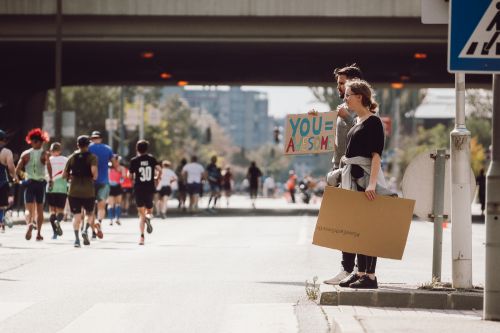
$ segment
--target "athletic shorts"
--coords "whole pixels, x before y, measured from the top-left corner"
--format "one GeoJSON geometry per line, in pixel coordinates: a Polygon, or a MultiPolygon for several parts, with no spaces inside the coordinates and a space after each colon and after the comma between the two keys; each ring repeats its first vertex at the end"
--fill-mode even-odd
{"type": "Polygon", "coordinates": [[[172,193],[172,191],[170,186],[162,186],[158,192],[158,194],[161,196],[159,197],[170,196],[172,193]]]}
{"type": "Polygon", "coordinates": [[[6,183],[0,187],[0,207],[7,207],[9,206],[8,199],[10,192],[10,187],[8,183],[6,183]]]}
{"type": "Polygon", "coordinates": [[[202,184],[200,183],[188,183],[187,186],[187,193],[190,195],[199,195],[202,190],[202,184]]]}
{"type": "Polygon", "coordinates": [[[132,193],[133,191],[133,189],[131,188],[123,188],[122,186],[122,191],[124,194],[128,193],[132,193]]]}
{"type": "Polygon", "coordinates": [[[123,194],[123,191],[121,186],[119,185],[111,185],[109,189],[109,196],[118,196],[123,194]]]}
{"type": "Polygon", "coordinates": [[[139,208],[145,207],[148,209],[152,209],[153,207],[153,201],[154,191],[137,188],[134,191],[136,206],[139,208]]]}
{"type": "Polygon", "coordinates": [[[109,184],[96,183],[95,186],[95,191],[96,199],[99,203],[99,201],[103,201],[107,199],[109,195],[110,189],[110,188],[109,184]]]}
{"type": "Polygon", "coordinates": [[[65,207],[67,195],[64,193],[47,193],[47,201],[49,205],[50,206],[51,206],[63,209],[65,207]]]}
{"type": "Polygon", "coordinates": [[[82,208],[86,210],[85,211],[86,215],[87,215],[91,214],[94,210],[95,202],[95,198],[78,198],[69,196],[68,199],[70,207],[71,212],[74,214],[79,214],[82,212],[82,208]]]}
{"type": "Polygon", "coordinates": [[[46,182],[45,180],[39,181],[32,180],[28,180],[28,181],[25,187],[25,203],[32,203],[36,202],[38,204],[43,204],[44,202],[45,196],[46,182]]]}
{"type": "Polygon", "coordinates": [[[210,190],[212,192],[220,192],[221,190],[221,186],[217,183],[213,183],[209,182],[210,190]]]}

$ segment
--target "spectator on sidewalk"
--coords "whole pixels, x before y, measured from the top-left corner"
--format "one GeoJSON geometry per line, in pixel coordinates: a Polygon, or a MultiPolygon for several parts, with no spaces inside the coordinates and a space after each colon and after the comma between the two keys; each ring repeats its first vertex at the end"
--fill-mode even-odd
{"type": "MultiPolygon", "coordinates": [[[[350,109],[344,99],[345,97],[345,85],[347,80],[360,79],[362,78],[362,74],[360,68],[354,64],[341,68],[336,68],[333,73],[337,84],[337,88],[339,96],[344,102],[337,107],[338,117],[336,127],[335,148],[332,159],[333,167],[333,171],[338,177],[335,184],[329,183],[329,185],[337,185],[340,180],[341,165],[340,161],[345,154],[347,147],[347,136],[350,129],[354,126],[356,114],[353,110],[350,109]]],[[[356,269],[355,261],[356,255],[352,253],[342,252],[341,268],[339,274],[330,279],[323,282],[327,284],[336,285],[351,274],[356,269]]]]}
{"type": "MultiPolygon", "coordinates": [[[[382,123],[379,117],[375,115],[378,105],[373,99],[373,92],[371,87],[366,81],[358,80],[349,80],[346,84],[345,100],[349,109],[357,113],[357,122],[348,133],[346,154],[341,161],[345,165],[342,170],[342,189],[364,192],[368,200],[375,200],[377,195],[375,191],[376,187],[379,194],[383,194],[381,190],[390,193],[385,187],[385,182],[381,168],[381,158],[384,145],[384,131],[382,123]]],[[[358,272],[353,272],[339,283],[340,286],[361,289],[375,289],[379,287],[375,274],[377,257],[357,253],[358,272]]]]}
{"type": "Polygon", "coordinates": [[[481,169],[479,174],[476,178],[476,183],[478,187],[478,196],[481,207],[481,216],[484,216],[485,207],[486,199],[485,201],[486,191],[486,183],[485,170],[481,169]]]}
{"type": "Polygon", "coordinates": [[[286,186],[291,198],[291,202],[294,203],[296,203],[295,194],[296,193],[297,177],[294,170],[290,170],[289,173],[289,177],[287,181],[286,186]]]}

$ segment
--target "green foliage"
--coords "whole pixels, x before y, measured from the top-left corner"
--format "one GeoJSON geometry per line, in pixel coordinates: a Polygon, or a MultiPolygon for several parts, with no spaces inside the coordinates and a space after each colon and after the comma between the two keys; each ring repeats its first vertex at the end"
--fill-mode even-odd
{"type": "Polygon", "coordinates": [[[449,149],[450,143],[450,133],[451,129],[442,124],[439,124],[430,129],[425,129],[422,127],[417,128],[417,136],[406,136],[402,137],[402,142],[399,147],[405,147],[397,153],[399,156],[401,170],[405,170],[411,161],[419,154],[429,150],[442,148],[449,149]]]}
{"type": "Polygon", "coordinates": [[[320,286],[317,282],[318,278],[316,275],[313,279],[312,284],[311,282],[310,284],[308,280],[305,281],[305,287],[306,295],[310,301],[315,301],[319,298],[320,294],[320,286]]]}
{"type": "Polygon", "coordinates": [[[473,115],[467,118],[466,123],[467,129],[471,132],[471,136],[477,138],[478,143],[482,145],[483,147],[488,148],[491,144],[491,140],[492,128],[491,119],[485,118],[475,117],[477,116],[473,115]]]}

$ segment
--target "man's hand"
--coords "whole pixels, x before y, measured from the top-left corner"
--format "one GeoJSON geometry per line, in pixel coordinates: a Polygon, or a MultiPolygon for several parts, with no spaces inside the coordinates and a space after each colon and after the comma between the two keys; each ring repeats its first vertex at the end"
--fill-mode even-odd
{"type": "Polygon", "coordinates": [[[345,119],[350,116],[350,113],[348,112],[346,107],[345,104],[342,104],[337,107],[338,116],[339,116],[344,119],[345,119]]]}
{"type": "Polygon", "coordinates": [[[314,109],[311,110],[307,112],[309,113],[306,113],[310,116],[316,116],[318,115],[318,111],[314,109]]]}

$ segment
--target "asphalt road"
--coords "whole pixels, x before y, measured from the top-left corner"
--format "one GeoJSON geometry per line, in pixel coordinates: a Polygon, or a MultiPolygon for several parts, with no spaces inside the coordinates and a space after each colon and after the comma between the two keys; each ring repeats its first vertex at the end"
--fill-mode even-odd
{"type": "MultiPolygon", "coordinates": [[[[45,242],[24,241],[25,226],[16,226],[0,236],[0,332],[255,332],[297,332],[300,320],[294,305],[300,299],[305,299],[304,281],[317,276],[321,282],[339,271],[340,252],[311,245],[316,218],[311,216],[233,217],[203,217],[171,218],[153,221],[154,233],[146,236],[146,246],[138,246],[138,222],[136,218],[124,219],[121,227],[104,224],[104,239],[95,241],[90,246],[74,249],[71,223],[63,223],[64,234],[60,240],[49,240],[50,226],[45,225],[45,242]]],[[[432,224],[413,221],[404,257],[401,261],[380,259],[377,267],[379,283],[421,284],[431,280],[432,258],[432,224]]],[[[473,224],[474,284],[484,284],[484,224],[473,224]]],[[[443,281],[451,281],[451,228],[444,229],[443,250],[443,281]]],[[[321,291],[331,290],[331,286],[321,285],[321,291]]]]}

